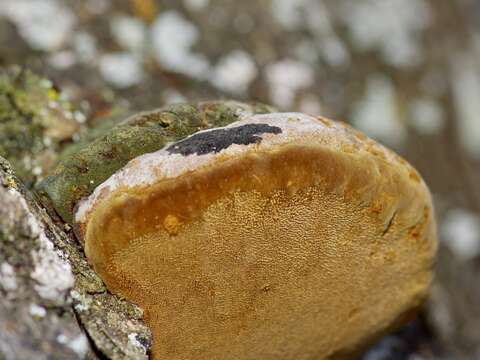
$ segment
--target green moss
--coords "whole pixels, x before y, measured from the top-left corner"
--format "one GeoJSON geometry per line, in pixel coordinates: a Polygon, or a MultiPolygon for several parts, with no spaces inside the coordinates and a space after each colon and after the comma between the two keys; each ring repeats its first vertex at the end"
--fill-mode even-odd
{"type": "Polygon", "coordinates": [[[179,104],[162,109],[143,113],[133,116],[82,148],[68,154],[60,162],[51,175],[44,179],[38,187],[39,192],[44,199],[49,199],[59,215],[68,223],[72,223],[73,210],[79,200],[91,194],[95,188],[132,159],[143,154],[156,151],[164,147],[167,143],[181,139],[199,130],[222,126],[238,120],[239,113],[269,113],[273,109],[265,105],[255,104],[244,104],[231,101],[225,102],[209,102],[197,104],[179,104]]]}
{"type": "Polygon", "coordinates": [[[70,103],[62,98],[51,82],[28,71],[16,67],[6,70],[0,71],[0,155],[10,161],[16,170],[19,177],[28,184],[35,181],[36,177],[33,173],[33,168],[37,168],[36,175],[40,175],[42,171],[46,168],[46,164],[51,162],[56,150],[58,150],[60,142],[70,138],[73,133],[77,130],[78,126],[72,118],[71,107],[70,103]]]}

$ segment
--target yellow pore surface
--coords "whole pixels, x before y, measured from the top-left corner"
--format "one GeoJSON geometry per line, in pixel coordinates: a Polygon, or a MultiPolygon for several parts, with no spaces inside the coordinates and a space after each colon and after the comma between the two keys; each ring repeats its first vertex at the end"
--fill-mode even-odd
{"type": "Polygon", "coordinates": [[[145,309],[145,319],[154,335],[153,359],[305,359],[340,358],[392,327],[421,302],[431,280],[431,266],[435,251],[435,233],[428,191],[418,178],[413,178],[405,168],[368,155],[343,154],[319,147],[290,145],[271,152],[246,154],[239,158],[222,161],[174,179],[162,180],[147,188],[123,189],[104,199],[94,208],[84,229],[86,254],[111,291],[125,297],[145,309]]]}

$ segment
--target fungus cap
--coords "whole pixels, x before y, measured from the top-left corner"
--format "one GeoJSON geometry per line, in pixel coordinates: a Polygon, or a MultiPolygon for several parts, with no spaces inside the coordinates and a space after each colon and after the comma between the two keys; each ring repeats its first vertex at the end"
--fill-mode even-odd
{"type": "Polygon", "coordinates": [[[95,189],[92,195],[78,204],[75,214],[76,230],[83,242],[88,259],[112,291],[141,306],[154,335],[153,358],[175,359],[311,359],[351,353],[400,322],[413,309],[421,304],[432,278],[432,265],[436,249],[436,237],[431,196],[422,179],[412,167],[397,155],[344,124],[296,113],[275,113],[249,116],[225,127],[198,132],[159,151],[137,157],[95,189]]]}

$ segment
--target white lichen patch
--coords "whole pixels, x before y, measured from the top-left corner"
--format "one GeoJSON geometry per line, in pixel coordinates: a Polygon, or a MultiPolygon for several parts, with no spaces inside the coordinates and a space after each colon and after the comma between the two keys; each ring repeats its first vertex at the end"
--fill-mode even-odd
{"type": "Polygon", "coordinates": [[[428,3],[424,0],[367,0],[361,1],[351,0],[343,3],[341,17],[345,25],[349,30],[354,45],[361,50],[378,50],[387,64],[399,67],[407,67],[417,65],[423,60],[423,54],[420,42],[422,33],[428,28],[432,21],[432,12],[428,3]]]}
{"type": "Polygon", "coordinates": [[[87,337],[83,334],[81,334],[73,339],[67,343],[67,346],[71,348],[80,358],[84,358],[86,355],[89,348],[88,341],[87,337]]]}
{"type": "Polygon", "coordinates": [[[466,150],[469,155],[475,158],[480,158],[480,121],[479,117],[480,111],[480,75],[478,62],[470,55],[465,54],[456,57],[452,65],[452,77],[451,82],[453,93],[454,103],[457,115],[457,119],[458,133],[462,147],[466,150]]]}
{"type": "Polygon", "coordinates": [[[344,66],[350,64],[350,54],[347,49],[344,43],[335,35],[330,35],[323,40],[321,44],[321,48],[323,55],[323,57],[329,65],[334,66],[344,66]]]}
{"type": "Polygon", "coordinates": [[[406,128],[400,117],[397,105],[397,96],[395,87],[390,79],[382,75],[375,75],[369,79],[364,97],[354,107],[354,111],[352,115],[352,122],[354,126],[373,138],[378,140],[391,146],[398,146],[402,144],[406,138],[407,134],[406,128]]]}
{"type": "Polygon", "coordinates": [[[256,65],[251,55],[241,50],[236,50],[221,58],[216,67],[212,70],[211,81],[212,84],[219,89],[233,93],[242,94],[246,92],[250,84],[254,81],[257,76],[258,72],[256,65]]]}
{"type": "Polygon", "coordinates": [[[17,26],[20,34],[31,47],[38,50],[51,51],[58,49],[70,39],[75,25],[75,17],[72,12],[59,1],[55,0],[20,0],[10,1],[6,0],[1,2],[0,7],[0,16],[5,16],[17,26]]]}
{"type": "Polygon", "coordinates": [[[444,129],[446,122],[446,116],[444,110],[438,102],[429,98],[419,99],[415,100],[410,104],[409,115],[409,125],[415,129],[420,135],[431,135],[439,133],[444,129]]]}
{"type": "Polygon", "coordinates": [[[133,54],[127,52],[123,53],[107,54],[101,57],[99,64],[100,72],[104,79],[111,84],[118,88],[126,88],[137,84],[141,82],[144,76],[143,69],[138,57],[133,54]]]}
{"type": "Polygon", "coordinates": [[[59,250],[55,250],[52,242],[47,237],[40,223],[32,216],[29,220],[31,227],[32,235],[38,236],[39,248],[32,251],[32,256],[35,266],[34,270],[30,275],[37,283],[34,287],[40,296],[46,300],[61,301],[66,297],[68,291],[74,284],[74,280],[70,264],[64,259],[64,255],[59,250]]]}
{"type": "MultiPolygon", "coordinates": [[[[38,247],[32,251],[32,256],[35,267],[30,276],[38,283],[34,287],[40,296],[47,300],[62,300],[66,297],[67,291],[74,285],[74,280],[70,265],[64,258],[64,255],[59,250],[55,250],[53,244],[46,235],[43,227],[35,217],[31,215],[28,220],[32,237],[36,237],[38,242],[38,247]]],[[[19,200],[21,201],[27,210],[27,205],[21,197],[19,200]]]]}
{"type": "Polygon", "coordinates": [[[135,347],[139,348],[144,352],[146,352],[147,349],[145,347],[137,338],[138,334],[136,333],[132,333],[128,335],[128,340],[131,345],[135,347]]]}
{"type": "Polygon", "coordinates": [[[331,15],[324,3],[314,0],[273,0],[271,6],[273,15],[275,20],[284,27],[290,30],[306,29],[312,34],[314,39],[310,47],[309,52],[319,55],[331,66],[343,66],[348,64],[350,60],[350,55],[345,45],[337,35],[334,30],[331,21],[331,15]]]}
{"type": "MultiPolygon", "coordinates": [[[[8,224],[15,224],[21,220],[24,227],[24,234],[36,242],[32,246],[31,255],[34,268],[29,276],[35,281],[34,289],[42,299],[63,303],[69,290],[74,285],[74,279],[70,265],[61,251],[55,249],[53,244],[48,237],[43,226],[37,218],[32,213],[24,197],[14,188],[9,188],[2,198],[5,204],[11,203],[16,205],[10,207],[6,206],[9,211],[3,211],[0,207],[0,219],[8,224]],[[18,211],[11,211],[15,209],[18,211]]],[[[3,263],[1,267],[2,274],[5,273],[11,277],[11,270],[8,264],[3,263]]],[[[6,285],[13,286],[12,278],[6,285]]]]}
{"type": "Polygon", "coordinates": [[[350,61],[350,55],[345,45],[337,35],[334,30],[331,20],[331,15],[324,3],[317,1],[311,0],[304,3],[305,22],[311,33],[315,36],[318,50],[327,63],[332,66],[346,66],[350,61]]]}
{"type": "MultiPolygon", "coordinates": [[[[241,120],[220,129],[230,129],[249,124],[256,124],[269,125],[281,130],[280,134],[267,133],[261,134],[262,142],[245,145],[233,144],[218,152],[210,152],[202,155],[194,154],[184,155],[168,151],[169,146],[156,152],[142,155],[132,160],[124,167],[95,189],[93,193],[87,199],[80,202],[75,215],[75,222],[84,223],[93,206],[101,199],[113,194],[118,189],[144,187],[159,181],[174,178],[191,171],[199,170],[213,164],[219,160],[224,161],[253,152],[271,151],[283,145],[292,143],[299,144],[316,144],[343,152],[345,148],[353,148],[358,152],[365,151],[369,152],[372,143],[367,144],[359,139],[352,131],[340,123],[323,121],[318,118],[299,113],[274,113],[261,115],[245,116],[241,120]]],[[[375,145],[376,151],[384,154],[384,158],[393,162],[397,161],[395,155],[380,145],[375,145]]],[[[193,136],[219,129],[211,129],[195,133],[193,136]]],[[[175,149],[175,144],[171,145],[175,149]]]]}
{"type": "Polygon", "coordinates": [[[144,47],[145,43],[145,38],[147,30],[145,24],[140,20],[136,18],[128,16],[116,16],[111,20],[110,25],[111,31],[117,43],[126,49],[134,53],[138,53],[142,51],[144,47]]]}
{"type": "Polygon", "coordinates": [[[18,286],[14,268],[8,263],[7,262],[3,262],[0,266],[0,285],[4,290],[8,292],[16,290],[18,286]]]}
{"type": "Polygon", "coordinates": [[[58,69],[63,70],[67,69],[74,65],[76,61],[75,54],[71,51],[61,51],[51,54],[48,58],[48,63],[52,66],[58,69]]]}
{"type": "Polygon", "coordinates": [[[37,251],[32,251],[32,255],[35,265],[34,271],[30,275],[37,283],[34,288],[43,299],[54,301],[62,301],[66,296],[68,291],[74,284],[74,280],[70,264],[62,258],[63,254],[55,250],[50,240],[46,236],[42,229],[39,235],[40,247],[37,251]]]}
{"type": "Polygon", "coordinates": [[[480,218],[478,215],[464,209],[453,209],[448,212],[440,228],[442,237],[441,237],[447,247],[458,257],[462,260],[469,260],[480,255],[480,218]]]}
{"type": "Polygon", "coordinates": [[[88,340],[86,336],[83,334],[79,335],[72,339],[65,335],[65,334],[61,334],[57,336],[57,342],[63,345],[67,346],[76,353],[79,357],[80,358],[84,358],[89,348],[88,344],[88,340]]]}
{"type": "Polygon", "coordinates": [[[96,40],[92,35],[86,32],[78,32],[73,38],[73,50],[74,48],[76,58],[81,62],[86,63],[93,61],[98,57],[98,52],[96,40]]]}
{"type": "Polygon", "coordinates": [[[47,312],[45,308],[36,304],[30,304],[29,309],[29,313],[32,317],[37,318],[42,318],[46,316],[47,312]]]}
{"type": "Polygon", "coordinates": [[[292,107],[298,91],[310,87],[314,82],[315,74],[312,68],[306,64],[289,59],[271,64],[266,67],[266,74],[269,85],[270,98],[275,105],[284,108],[292,107]]]}
{"type": "Polygon", "coordinates": [[[200,35],[196,26],[183,18],[181,14],[175,11],[168,11],[160,14],[152,25],[151,30],[151,35],[154,54],[161,66],[168,70],[185,74],[197,78],[203,78],[208,74],[209,66],[207,58],[202,54],[193,52],[192,48],[198,40],[200,35]]]}
{"type": "Polygon", "coordinates": [[[90,297],[85,297],[81,295],[78,291],[74,290],[73,290],[69,292],[71,297],[74,301],[74,307],[77,312],[84,312],[89,310],[90,309],[91,301],[92,301],[90,297]]]}

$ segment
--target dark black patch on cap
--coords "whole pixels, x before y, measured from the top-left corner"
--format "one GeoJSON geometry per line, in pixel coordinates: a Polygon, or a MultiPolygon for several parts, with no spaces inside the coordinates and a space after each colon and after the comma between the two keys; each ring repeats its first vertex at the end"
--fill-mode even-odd
{"type": "Polygon", "coordinates": [[[184,140],[178,142],[165,149],[170,153],[181,154],[185,156],[193,154],[203,155],[210,153],[216,153],[227,148],[233,144],[244,145],[255,143],[260,143],[262,139],[259,135],[266,133],[280,134],[282,132],[281,128],[264,124],[247,124],[242,126],[225,129],[218,129],[195,134],[184,140]]]}

